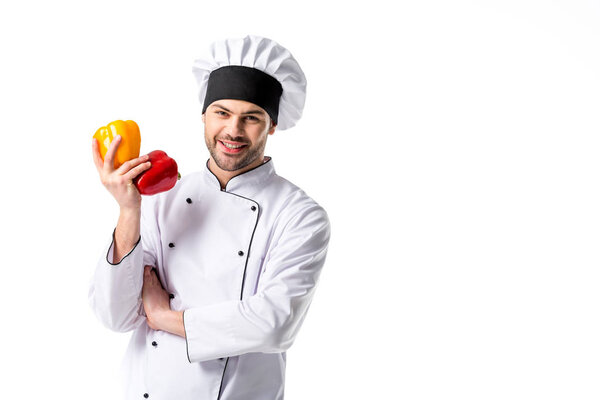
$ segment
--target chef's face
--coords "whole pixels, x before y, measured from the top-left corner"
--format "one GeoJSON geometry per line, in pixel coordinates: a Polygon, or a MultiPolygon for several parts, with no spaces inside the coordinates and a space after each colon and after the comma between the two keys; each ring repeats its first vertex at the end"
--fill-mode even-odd
{"type": "Polygon", "coordinates": [[[205,141],[211,157],[219,168],[225,171],[237,171],[243,169],[250,169],[261,164],[263,160],[267,136],[274,133],[275,127],[266,111],[252,103],[240,100],[225,99],[213,102],[206,110],[202,117],[205,127],[205,141]]]}

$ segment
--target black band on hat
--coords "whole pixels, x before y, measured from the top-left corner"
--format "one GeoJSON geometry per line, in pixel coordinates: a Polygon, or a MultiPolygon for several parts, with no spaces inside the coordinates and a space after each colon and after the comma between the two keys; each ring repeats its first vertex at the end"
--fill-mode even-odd
{"type": "Polygon", "coordinates": [[[269,74],[255,68],[240,66],[226,66],[217,69],[211,72],[208,80],[207,89],[202,112],[204,114],[208,106],[215,101],[223,99],[231,99],[248,101],[264,109],[276,125],[277,121],[279,106],[279,100],[283,91],[280,82],[269,74]]]}

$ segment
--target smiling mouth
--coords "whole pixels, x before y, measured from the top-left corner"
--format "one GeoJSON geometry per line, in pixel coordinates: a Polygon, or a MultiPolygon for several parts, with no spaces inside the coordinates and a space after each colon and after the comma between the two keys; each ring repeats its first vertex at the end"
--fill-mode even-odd
{"type": "Polygon", "coordinates": [[[248,145],[234,142],[227,142],[219,140],[218,142],[220,143],[222,149],[227,153],[233,154],[234,153],[238,153],[242,151],[242,149],[246,147],[248,145]]]}

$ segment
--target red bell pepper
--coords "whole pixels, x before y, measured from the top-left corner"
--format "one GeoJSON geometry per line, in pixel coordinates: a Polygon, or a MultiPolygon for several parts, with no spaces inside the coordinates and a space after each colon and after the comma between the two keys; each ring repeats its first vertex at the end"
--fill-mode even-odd
{"type": "Polygon", "coordinates": [[[142,195],[151,195],[170,190],[175,186],[179,176],[177,164],[174,159],[170,158],[164,151],[156,150],[148,154],[151,167],[132,180],[134,184],[142,195]]]}

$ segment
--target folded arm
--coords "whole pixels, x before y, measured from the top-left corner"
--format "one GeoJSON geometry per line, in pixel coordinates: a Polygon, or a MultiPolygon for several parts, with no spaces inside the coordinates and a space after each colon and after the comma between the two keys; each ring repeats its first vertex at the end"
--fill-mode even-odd
{"type": "Polygon", "coordinates": [[[284,351],[291,346],[309,307],[326,255],[330,232],[329,224],[326,213],[320,208],[316,206],[299,214],[286,225],[284,232],[269,254],[256,294],[242,300],[232,301],[184,310],[183,319],[189,362],[195,362],[253,352],[271,353],[284,351]]]}

